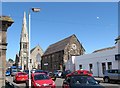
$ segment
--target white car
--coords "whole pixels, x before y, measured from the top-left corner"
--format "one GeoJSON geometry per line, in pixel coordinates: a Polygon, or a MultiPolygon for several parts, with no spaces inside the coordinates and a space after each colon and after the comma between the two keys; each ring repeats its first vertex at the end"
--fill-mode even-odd
{"type": "Polygon", "coordinates": [[[120,81],[120,69],[109,69],[111,70],[106,70],[104,74],[104,79],[103,77],[104,82],[110,82],[112,80],[118,82],[116,81],[120,81]]]}

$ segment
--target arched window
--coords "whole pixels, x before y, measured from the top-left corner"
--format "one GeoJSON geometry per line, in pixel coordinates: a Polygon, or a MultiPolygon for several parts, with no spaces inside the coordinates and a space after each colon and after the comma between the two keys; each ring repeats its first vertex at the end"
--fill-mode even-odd
{"type": "Polygon", "coordinates": [[[39,53],[36,55],[36,61],[39,63],[37,64],[41,64],[41,57],[39,53]]]}

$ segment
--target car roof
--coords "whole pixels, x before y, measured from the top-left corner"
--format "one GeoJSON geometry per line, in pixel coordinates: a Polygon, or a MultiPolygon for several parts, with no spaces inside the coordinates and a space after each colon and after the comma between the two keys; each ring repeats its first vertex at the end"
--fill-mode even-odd
{"type": "Polygon", "coordinates": [[[21,73],[25,73],[26,74],[25,72],[17,72],[17,74],[21,73]]]}
{"type": "Polygon", "coordinates": [[[90,72],[87,70],[77,70],[77,72],[90,72]]]}
{"type": "Polygon", "coordinates": [[[67,77],[76,76],[87,76],[92,77],[92,76],[85,74],[74,74],[67,77]]]}
{"type": "Polygon", "coordinates": [[[44,74],[46,73],[32,73],[32,75],[44,74]]]}

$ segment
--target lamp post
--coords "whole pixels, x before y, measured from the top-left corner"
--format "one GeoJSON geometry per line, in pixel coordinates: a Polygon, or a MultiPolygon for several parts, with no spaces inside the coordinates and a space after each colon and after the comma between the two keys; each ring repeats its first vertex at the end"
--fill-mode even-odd
{"type": "Polygon", "coordinates": [[[31,71],[32,65],[31,67],[32,59],[30,57],[30,30],[31,32],[30,27],[31,23],[30,25],[31,21],[30,19],[31,19],[30,11],[32,10],[34,12],[39,12],[40,10],[40,8],[30,8],[29,11],[28,16],[28,20],[29,24],[28,22],[29,28],[28,26],[29,30],[29,54],[28,63],[29,75],[29,88],[31,88],[31,71]]]}

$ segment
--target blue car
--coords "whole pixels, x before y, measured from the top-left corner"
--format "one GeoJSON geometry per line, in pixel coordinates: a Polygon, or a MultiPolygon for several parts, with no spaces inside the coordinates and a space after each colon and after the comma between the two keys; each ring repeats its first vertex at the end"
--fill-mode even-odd
{"type": "Polygon", "coordinates": [[[10,76],[10,71],[6,71],[6,76],[10,76]]]}

